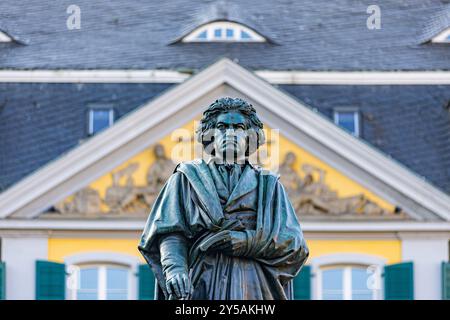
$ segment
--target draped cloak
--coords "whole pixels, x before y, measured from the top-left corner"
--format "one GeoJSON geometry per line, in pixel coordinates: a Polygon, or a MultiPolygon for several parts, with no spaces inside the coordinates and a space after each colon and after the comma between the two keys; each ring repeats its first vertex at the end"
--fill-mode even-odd
{"type": "Polygon", "coordinates": [[[194,290],[192,299],[223,300],[280,300],[293,299],[292,279],[297,275],[309,254],[298,220],[284,188],[279,181],[279,176],[261,168],[247,163],[234,186],[228,189],[213,162],[207,163],[203,160],[195,160],[179,164],[159,194],[150,213],[138,247],[157,278],[156,299],[168,299],[159,250],[159,237],[173,233],[181,234],[187,239],[189,272],[194,290]],[[248,238],[247,249],[244,256],[234,257],[218,251],[208,251],[211,237],[223,230],[243,230],[239,219],[228,219],[254,212],[257,225],[250,232],[252,236],[248,238]]]}

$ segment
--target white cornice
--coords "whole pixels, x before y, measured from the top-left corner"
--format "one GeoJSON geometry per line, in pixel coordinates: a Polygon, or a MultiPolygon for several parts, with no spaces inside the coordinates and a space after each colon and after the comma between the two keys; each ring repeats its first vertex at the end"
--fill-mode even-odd
{"type": "MultiPolygon", "coordinates": [[[[94,220],[37,219],[33,220],[23,219],[5,219],[0,221],[0,230],[49,230],[74,231],[142,231],[145,225],[145,220],[110,220],[108,219],[94,220]]],[[[450,232],[450,222],[379,222],[375,221],[359,222],[308,222],[301,223],[303,232],[398,232],[402,231],[407,232],[450,232]]]]}
{"type": "Polygon", "coordinates": [[[418,220],[437,219],[450,220],[450,197],[370,146],[339,128],[334,124],[247,70],[227,59],[222,59],[206,69],[151,101],[128,116],[120,120],[113,126],[95,136],[76,148],[27,177],[0,194],[0,218],[9,216],[28,218],[35,217],[52,204],[57,202],[109,171],[135,154],[170,133],[171,127],[180,126],[203,110],[203,106],[210,102],[213,97],[223,96],[223,92],[216,91],[225,84],[241,92],[252,100],[272,127],[279,128],[280,132],[295,142],[302,143],[299,139],[308,140],[309,151],[326,161],[337,157],[331,165],[386,200],[400,207],[418,220]],[[355,169],[356,174],[351,174],[350,167],[355,169]]]}
{"type": "Polygon", "coordinates": [[[375,72],[371,71],[363,72],[318,72],[296,71],[255,71],[256,74],[267,81],[273,84],[319,85],[439,85],[450,84],[450,72],[446,71],[427,71],[411,72],[407,71],[389,72],[375,72]]]}
{"type": "MultiPolygon", "coordinates": [[[[268,82],[274,84],[313,85],[450,85],[450,71],[389,71],[383,72],[369,71],[365,72],[307,71],[279,71],[257,70],[253,72],[268,82]]],[[[191,77],[190,73],[168,70],[0,70],[0,82],[11,83],[180,83],[191,77]]]]}
{"type": "Polygon", "coordinates": [[[102,83],[178,83],[182,82],[191,76],[192,74],[169,70],[0,70],[0,82],[13,83],[102,83]]]}

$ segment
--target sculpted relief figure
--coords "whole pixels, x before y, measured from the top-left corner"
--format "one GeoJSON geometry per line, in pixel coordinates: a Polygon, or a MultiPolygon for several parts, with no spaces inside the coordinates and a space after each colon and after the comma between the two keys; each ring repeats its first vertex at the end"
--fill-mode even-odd
{"type": "Polygon", "coordinates": [[[292,202],[292,197],[296,196],[303,184],[303,182],[293,167],[297,158],[293,152],[288,152],[285,157],[279,168],[280,180],[285,187],[292,202]]]}
{"type": "Polygon", "coordinates": [[[147,175],[147,185],[146,192],[144,192],[144,196],[146,203],[150,206],[152,205],[157,195],[173,172],[175,167],[175,165],[171,159],[167,157],[165,151],[164,147],[160,144],[156,144],[153,149],[155,160],[153,164],[149,167],[147,175]]]}
{"type": "Polygon", "coordinates": [[[70,201],[62,201],[54,206],[55,211],[66,216],[81,215],[91,217],[106,216],[110,215],[115,216],[119,215],[125,217],[134,214],[142,215],[147,213],[159,192],[173,172],[175,165],[166,155],[163,145],[157,144],[153,148],[153,152],[155,156],[155,161],[149,168],[147,174],[147,185],[143,186],[136,186],[133,177],[133,175],[139,167],[139,163],[132,163],[122,169],[111,174],[112,180],[112,184],[106,190],[104,199],[101,198],[98,191],[92,188],[87,187],[75,193],[70,201]],[[107,212],[101,213],[101,204],[107,205],[107,212]],[[119,182],[125,182],[124,185],[119,182]]]}
{"type": "MultiPolygon", "coordinates": [[[[333,191],[325,182],[326,171],[309,164],[303,164],[301,168],[304,175],[302,179],[294,168],[296,157],[294,153],[288,152],[280,167],[281,180],[285,186],[296,211],[299,216],[328,216],[333,215],[337,216],[366,217],[394,216],[393,213],[387,211],[368,199],[362,194],[346,197],[338,197],[337,192],[333,191]]],[[[405,218],[404,214],[395,215],[398,218],[405,218]]]]}
{"type": "Polygon", "coordinates": [[[109,208],[111,212],[116,213],[135,211],[137,205],[136,200],[137,196],[132,175],[139,167],[139,163],[132,163],[123,169],[111,174],[112,178],[112,185],[107,188],[105,197],[104,202],[109,208]],[[122,178],[125,178],[126,180],[125,186],[121,186],[119,183],[122,178]]]}
{"type": "Polygon", "coordinates": [[[62,201],[55,205],[54,207],[56,211],[62,214],[69,214],[82,215],[89,216],[97,214],[100,210],[101,203],[101,199],[99,193],[95,190],[89,187],[86,187],[75,193],[72,200],[68,202],[62,201]]]}
{"type": "Polygon", "coordinates": [[[297,217],[286,192],[277,175],[250,163],[249,157],[264,142],[263,125],[259,119],[253,106],[241,99],[221,98],[210,105],[204,113],[198,131],[198,139],[208,155],[208,159],[199,159],[180,163],[163,187],[151,210],[143,233],[138,248],[152,269],[157,279],[157,299],[207,299],[211,300],[226,299],[293,299],[292,279],[296,276],[308,257],[308,250],[297,217]]]}

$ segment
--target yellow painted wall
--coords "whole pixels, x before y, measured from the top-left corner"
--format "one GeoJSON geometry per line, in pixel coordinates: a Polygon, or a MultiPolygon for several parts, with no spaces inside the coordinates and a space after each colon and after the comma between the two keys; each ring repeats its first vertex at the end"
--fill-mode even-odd
{"type": "MultiPolygon", "coordinates": [[[[352,180],[348,178],[328,164],[320,160],[281,135],[279,135],[266,126],[265,129],[267,140],[270,142],[261,148],[266,150],[269,157],[273,157],[278,163],[282,162],[287,152],[292,152],[296,155],[297,159],[294,166],[300,176],[302,176],[301,166],[304,164],[309,164],[319,168],[326,172],[325,181],[327,185],[341,197],[352,196],[362,193],[369,199],[385,209],[392,211],[394,206],[352,180]]],[[[189,142],[200,118],[200,115],[193,120],[164,138],[159,142],[165,147],[166,155],[170,157],[172,154],[174,163],[194,158],[194,145],[189,142]],[[184,143],[179,143],[179,138],[186,139],[184,143]],[[190,153],[186,153],[185,150],[190,150],[190,153]]],[[[124,163],[116,168],[113,172],[120,170],[132,163],[137,163],[139,166],[132,176],[136,186],[141,186],[146,184],[146,177],[148,169],[154,161],[154,156],[150,145],[149,148],[134,156],[124,163]]],[[[108,173],[90,184],[90,187],[97,190],[103,199],[107,189],[112,183],[112,175],[108,173]]],[[[277,166],[277,162],[273,162],[267,165],[268,168],[273,168],[277,166]]],[[[125,177],[118,184],[125,185],[125,177]]],[[[107,211],[107,207],[103,204],[102,211],[107,211]]]]}
{"type": "MultiPolygon", "coordinates": [[[[66,257],[75,254],[93,252],[110,252],[121,253],[136,256],[144,261],[137,249],[138,239],[90,238],[50,238],[48,244],[48,258],[50,261],[63,262],[66,257]]],[[[397,240],[307,240],[307,243],[310,250],[310,255],[309,260],[324,255],[338,253],[358,253],[377,256],[385,258],[389,264],[396,263],[401,261],[401,242],[397,240]]]]}
{"type": "Polygon", "coordinates": [[[401,240],[392,240],[388,239],[378,240],[362,240],[358,239],[352,240],[334,240],[330,239],[324,240],[308,240],[306,236],[307,244],[309,248],[310,252],[309,260],[313,259],[313,258],[329,254],[340,253],[357,253],[382,257],[386,259],[388,264],[397,263],[402,260],[401,244],[401,240]]]}
{"type": "MultiPolygon", "coordinates": [[[[194,146],[192,146],[187,142],[191,138],[199,120],[199,118],[191,121],[181,128],[177,129],[169,135],[160,140],[159,143],[164,146],[166,154],[169,158],[173,154],[174,158],[172,160],[176,163],[183,161],[190,160],[188,156],[189,152],[182,152],[182,148],[188,146],[190,150],[190,154],[194,155],[194,146]],[[187,141],[184,143],[180,144],[179,141],[180,138],[187,141]],[[174,148],[180,149],[178,153],[174,148]]],[[[116,168],[111,172],[116,172],[125,168],[132,163],[140,164],[138,168],[132,175],[135,185],[140,186],[146,185],[146,176],[149,168],[155,159],[153,152],[152,146],[134,156],[116,168]]],[[[90,184],[89,186],[98,191],[101,198],[104,198],[108,187],[112,185],[112,176],[110,172],[90,184]]],[[[126,185],[125,177],[118,183],[121,185],[126,185]]],[[[107,208],[103,203],[101,207],[103,212],[107,212],[107,208]]]]}
{"type": "Polygon", "coordinates": [[[126,254],[139,257],[144,263],[144,260],[137,249],[139,239],[101,238],[50,238],[48,242],[48,258],[50,261],[63,262],[66,257],[74,254],[94,252],[109,252],[126,254]]]}

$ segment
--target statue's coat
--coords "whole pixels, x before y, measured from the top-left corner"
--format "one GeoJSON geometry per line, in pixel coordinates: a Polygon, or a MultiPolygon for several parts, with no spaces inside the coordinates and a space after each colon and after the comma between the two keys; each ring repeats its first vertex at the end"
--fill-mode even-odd
{"type": "Polygon", "coordinates": [[[184,235],[187,239],[189,254],[188,260],[194,291],[192,299],[224,300],[237,299],[293,299],[292,280],[298,273],[308,256],[308,250],[297,218],[283,186],[276,175],[258,167],[247,164],[241,175],[237,184],[229,195],[214,170],[214,163],[207,164],[203,159],[180,163],[161,191],[150,213],[139,245],[139,249],[153,270],[158,282],[157,299],[167,299],[168,295],[165,286],[165,281],[160,261],[158,238],[163,235],[176,232],[184,235]],[[226,218],[224,214],[250,211],[256,212],[256,230],[250,231],[255,235],[244,257],[233,257],[217,251],[207,251],[210,238],[219,231],[227,229],[236,230],[237,224],[226,218]]]}

